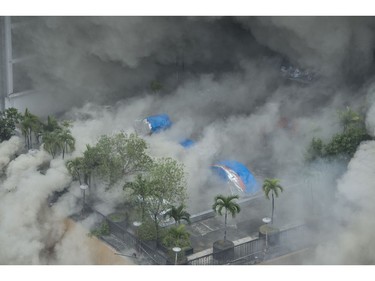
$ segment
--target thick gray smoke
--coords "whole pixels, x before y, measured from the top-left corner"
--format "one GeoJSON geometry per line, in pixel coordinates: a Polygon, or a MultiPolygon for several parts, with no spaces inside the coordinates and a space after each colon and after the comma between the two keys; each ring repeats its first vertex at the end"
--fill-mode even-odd
{"type": "Polygon", "coordinates": [[[243,24],[249,28],[260,43],[281,54],[297,63],[306,67],[314,69],[326,75],[346,78],[350,77],[357,79],[373,68],[373,51],[374,37],[373,33],[374,23],[373,18],[369,17],[259,17],[255,18],[238,18],[243,24]]]}
{"type": "MultiPolygon", "coordinates": [[[[363,178],[363,185],[371,180],[370,163],[361,161],[373,147],[372,143],[363,144],[349,166],[340,162],[323,162],[306,166],[305,157],[306,149],[313,136],[327,140],[341,129],[336,112],[348,106],[366,114],[368,133],[374,136],[375,120],[375,109],[372,91],[374,38],[374,18],[314,17],[37,17],[33,18],[14,18],[15,22],[28,22],[14,31],[15,54],[28,54],[32,57],[19,66],[26,75],[24,83],[36,92],[26,97],[13,99],[13,104],[22,110],[27,107],[38,115],[57,114],[74,121],[72,132],[77,141],[76,150],[70,157],[80,156],[88,144],[94,144],[101,135],[122,131],[133,132],[134,121],[153,114],[168,113],[174,125],[168,131],[145,138],[149,145],[149,153],[154,156],[170,156],[184,163],[186,167],[189,199],[188,208],[191,213],[210,209],[214,196],[227,189],[214,179],[209,166],[216,161],[231,159],[241,161],[253,172],[260,184],[265,177],[280,178],[285,191],[278,201],[279,216],[290,221],[309,217],[314,211],[327,209],[334,219],[357,227],[335,229],[340,235],[335,245],[343,250],[328,258],[325,249],[317,248],[315,263],[373,263],[372,255],[361,256],[359,251],[375,228],[364,219],[371,217],[371,200],[353,200],[358,188],[355,179],[363,178]],[[281,75],[280,66],[287,63],[316,73],[316,79],[309,83],[288,80],[281,75]],[[357,219],[343,207],[347,200],[362,205],[357,219]],[[178,143],[185,138],[192,138],[198,143],[187,151],[178,143]],[[162,87],[157,89],[149,87],[153,81],[158,81],[162,87]],[[349,252],[355,252],[350,260],[342,258],[349,252]],[[362,239],[361,246],[355,241],[362,239]]],[[[87,249],[70,260],[70,249],[75,248],[74,234],[64,235],[63,218],[79,208],[74,200],[63,197],[53,208],[54,212],[46,212],[45,200],[52,191],[61,189],[70,184],[70,179],[61,161],[53,160],[44,176],[36,168],[50,159],[42,152],[32,155],[22,155],[11,161],[18,147],[18,139],[0,145],[0,162],[7,177],[2,181],[0,203],[0,229],[6,229],[0,242],[5,250],[0,253],[0,263],[94,263],[87,249]],[[12,233],[21,228],[12,239],[22,240],[26,248],[6,248],[10,244],[6,233],[12,233]],[[15,225],[10,223],[26,204],[30,213],[15,225]],[[47,254],[53,248],[53,259],[47,254]]],[[[97,186],[104,203],[95,207],[108,214],[125,197],[120,187],[107,192],[97,186]]],[[[360,198],[371,198],[371,189],[369,185],[360,189],[360,198]]],[[[70,188],[75,196],[80,196],[76,182],[70,188]]]]}
{"type": "Polygon", "coordinates": [[[374,205],[372,201],[374,190],[374,177],[373,164],[375,157],[375,141],[370,141],[362,144],[348,165],[348,170],[337,182],[337,194],[335,202],[332,206],[334,209],[334,215],[327,217],[326,226],[320,234],[322,238],[323,243],[316,248],[314,260],[306,260],[305,263],[332,264],[375,264],[374,245],[372,237],[372,232],[375,227],[370,215],[374,213],[374,205]]]}

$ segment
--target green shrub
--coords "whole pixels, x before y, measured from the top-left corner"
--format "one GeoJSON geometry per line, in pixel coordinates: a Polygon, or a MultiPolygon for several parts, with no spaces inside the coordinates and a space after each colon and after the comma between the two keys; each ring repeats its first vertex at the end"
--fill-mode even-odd
{"type": "Polygon", "coordinates": [[[349,110],[344,112],[345,114],[341,119],[345,121],[344,130],[340,133],[335,134],[328,143],[324,144],[322,140],[318,138],[313,138],[307,150],[306,157],[306,161],[313,161],[319,158],[326,158],[330,159],[335,158],[348,159],[352,158],[361,142],[372,139],[372,137],[367,134],[366,130],[365,125],[362,118],[358,117],[360,115],[353,113],[355,112],[349,110]]]}
{"type": "Polygon", "coordinates": [[[88,235],[90,237],[95,236],[97,237],[109,235],[110,233],[109,225],[108,225],[107,221],[103,221],[98,227],[91,231],[90,232],[88,235]]]}
{"type": "Polygon", "coordinates": [[[320,138],[316,138],[314,137],[310,143],[310,144],[307,151],[306,158],[307,161],[313,161],[316,159],[324,156],[324,146],[323,142],[320,138]]]}
{"type": "Polygon", "coordinates": [[[144,221],[140,227],[139,225],[138,231],[138,235],[139,239],[146,241],[155,240],[156,238],[156,228],[153,222],[151,221],[144,221]]]}
{"type": "Polygon", "coordinates": [[[190,234],[186,231],[185,226],[186,225],[179,225],[178,227],[174,226],[168,229],[165,234],[162,240],[162,244],[167,248],[179,247],[182,248],[187,248],[191,246],[190,238],[190,234]]]}
{"type": "Polygon", "coordinates": [[[370,140],[371,138],[366,132],[364,128],[349,128],[343,133],[334,135],[330,142],[324,146],[325,154],[330,157],[335,156],[345,156],[350,158],[353,156],[361,142],[366,140],[370,140]]]}

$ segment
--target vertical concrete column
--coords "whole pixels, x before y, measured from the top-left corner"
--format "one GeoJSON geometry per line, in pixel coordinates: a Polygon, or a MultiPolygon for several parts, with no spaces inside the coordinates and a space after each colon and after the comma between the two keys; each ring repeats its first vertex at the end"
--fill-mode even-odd
{"type": "Polygon", "coordinates": [[[5,71],[6,67],[5,36],[5,17],[0,17],[0,111],[3,111],[5,108],[5,99],[7,91],[6,82],[6,76],[5,71]]]}
{"type": "Polygon", "coordinates": [[[12,43],[11,20],[11,16],[0,17],[0,110],[5,110],[5,101],[12,92],[13,94],[13,73],[12,50],[12,43]]]}
{"type": "Polygon", "coordinates": [[[13,64],[12,59],[13,61],[12,46],[12,37],[11,18],[10,16],[6,16],[4,20],[5,38],[5,45],[6,65],[6,75],[7,93],[7,97],[14,92],[13,81],[13,64]]]}

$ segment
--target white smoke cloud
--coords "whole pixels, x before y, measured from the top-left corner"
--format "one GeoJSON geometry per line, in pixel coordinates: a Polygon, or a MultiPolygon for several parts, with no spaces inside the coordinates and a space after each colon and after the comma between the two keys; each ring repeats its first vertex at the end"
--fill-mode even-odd
{"type": "Polygon", "coordinates": [[[22,142],[20,138],[16,136],[12,136],[8,141],[4,141],[0,143],[0,171],[2,171],[11,160],[11,159],[22,147],[22,142]]]}
{"type": "Polygon", "coordinates": [[[2,184],[0,199],[0,227],[2,230],[0,234],[0,245],[2,250],[0,254],[0,264],[43,264],[53,262],[47,259],[50,257],[49,251],[53,252],[54,244],[63,236],[65,229],[63,222],[74,210],[67,204],[63,207],[57,209],[48,207],[47,198],[55,191],[60,191],[64,188],[69,185],[71,178],[66,169],[64,163],[61,159],[51,160],[50,167],[46,169],[45,174],[40,173],[37,169],[44,161],[49,160],[49,156],[43,151],[38,151],[33,155],[27,154],[23,154],[18,157],[9,164],[7,170],[7,178],[2,184]]]}
{"type": "Polygon", "coordinates": [[[333,206],[337,221],[332,221],[326,233],[324,233],[325,240],[329,242],[317,247],[316,253],[315,262],[322,264],[374,264],[375,260],[375,256],[373,252],[375,246],[372,237],[372,233],[375,228],[374,222],[371,219],[371,214],[375,211],[372,199],[375,194],[373,163],[375,159],[375,141],[369,141],[361,144],[348,166],[348,171],[337,181],[337,195],[338,199],[333,206]]]}
{"type": "Polygon", "coordinates": [[[48,153],[43,150],[39,151],[35,150],[36,151],[31,151],[26,154],[22,154],[9,164],[6,173],[6,179],[3,184],[4,188],[9,191],[15,190],[17,187],[21,186],[23,182],[27,182],[29,177],[33,177],[36,173],[37,169],[44,163],[49,161],[51,157],[48,153]]]}

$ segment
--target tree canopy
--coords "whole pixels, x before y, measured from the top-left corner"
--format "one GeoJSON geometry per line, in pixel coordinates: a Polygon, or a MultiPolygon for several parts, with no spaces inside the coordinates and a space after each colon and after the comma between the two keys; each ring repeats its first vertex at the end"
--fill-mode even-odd
{"type": "Polygon", "coordinates": [[[279,189],[281,193],[282,191],[283,193],[283,187],[279,184],[280,180],[278,179],[267,179],[269,178],[265,179],[262,187],[264,192],[267,199],[270,199],[269,194],[272,193],[277,197],[279,196],[279,189]]]}
{"type": "Polygon", "coordinates": [[[0,112],[0,142],[7,140],[8,140],[15,134],[16,126],[21,120],[22,119],[22,115],[20,114],[16,108],[9,108],[4,111],[0,112]]]}
{"type": "Polygon", "coordinates": [[[188,223],[190,223],[190,215],[187,211],[183,210],[185,209],[185,206],[182,204],[177,207],[173,206],[166,212],[164,216],[167,217],[173,218],[175,222],[176,225],[181,223],[182,220],[184,220],[188,223]]]}
{"type": "Polygon", "coordinates": [[[306,161],[313,161],[319,158],[325,158],[329,159],[336,158],[348,159],[352,158],[358,147],[362,141],[370,140],[373,138],[367,133],[363,116],[348,107],[346,110],[338,112],[338,117],[342,128],[342,132],[337,133],[331,138],[329,142],[324,143],[322,139],[314,137],[310,143],[306,155],[306,161]]]}
{"type": "Polygon", "coordinates": [[[22,134],[24,135],[25,139],[25,145],[27,149],[29,149],[33,147],[33,136],[34,134],[34,138],[37,142],[39,141],[39,137],[42,131],[42,123],[37,116],[33,114],[26,108],[26,109],[21,119],[20,125],[22,134]]]}
{"type": "Polygon", "coordinates": [[[353,128],[364,127],[364,118],[360,113],[356,112],[349,107],[347,107],[346,110],[338,111],[338,115],[341,126],[342,125],[344,133],[347,129],[353,128]]]}
{"type": "Polygon", "coordinates": [[[92,179],[97,179],[105,183],[107,189],[110,188],[121,180],[125,181],[127,177],[139,174],[139,173],[146,172],[152,164],[152,159],[147,153],[147,146],[146,142],[135,134],[128,135],[122,132],[110,136],[104,135],[100,137],[98,141],[94,146],[86,145],[86,149],[83,153],[83,158],[79,161],[69,164],[73,166],[72,175],[78,175],[75,171],[79,171],[80,177],[83,177],[82,181],[89,185],[92,179]]]}
{"type": "Polygon", "coordinates": [[[17,109],[13,108],[7,108],[4,112],[0,112],[0,142],[7,140],[14,134],[18,125],[25,139],[25,147],[28,149],[32,148],[34,144],[40,144],[40,137],[42,137],[43,145],[44,149],[54,157],[59,153],[62,152],[62,157],[64,158],[65,153],[73,151],[75,148],[75,140],[71,134],[70,129],[70,123],[67,121],[63,121],[60,125],[54,116],[47,116],[47,122],[43,123],[37,116],[33,114],[27,109],[25,110],[24,114],[19,113],[17,109]]]}
{"type": "Polygon", "coordinates": [[[185,225],[177,225],[179,226],[174,226],[168,229],[163,239],[163,242],[164,246],[168,248],[177,247],[185,248],[190,246],[191,244],[190,239],[190,235],[186,230],[185,225]]]}
{"type": "Polygon", "coordinates": [[[74,180],[78,180],[80,184],[80,186],[83,182],[86,184],[88,184],[88,182],[84,180],[85,173],[84,158],[82,157],[77,157],[75,158],[66,162],[66,166],[70,174],[72,175],[73,179],[74,180]]]}
{"type": "Polygon", "coordinates": [[[145,179],[152,188],[150,188],[150,192],[145,202],[145,207],[155,224],[157,241],[159,238],[159,223],[163,216],[171,207],[171,205],[182,205],[187,197],[186,190],[186,183],[183,165],[171,158],[160,158],[155,161],[144,175],[145,179]]]}
{"type": "Polygon", "coordinates": [[[129,189],[132,191],[131,195],[133,199],[141,209],[141,218],[143,222],[145,219],[146,205],[147,199],[152,193],[152,187],[150,182],[141,176],[143,175],[139,173],[134,181],[125,183],[123,189],[129,189]]]}
{"type": "Polygon", "coordinates": [[[94,147],[87,146],[87,151],[84,152],[84,156],[87,169],[92,173],[95,172],[95,175],[108,184],[107,187],[109,188],[119,180],[127,176],[146,171],[153,161],[146,152],[147,146],[146,142],[135,134],[128,135],[122,132],[112,136],[102,135],[94,147]]]}
{"type": "Polygon", "coordinates": [[[66,153],[74,151],[75,147],[75,140],[71,133],[70,128],[71,124],[67,121],[63,121],[60,125],[54,117],[48,116],[47,123],[42,125],[43,130],[42,135],[43,146],[45,150],[51,154],[53,158],[59,153],[61,153],[63,160],[66,153]]]}

